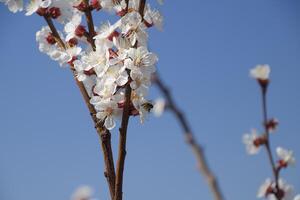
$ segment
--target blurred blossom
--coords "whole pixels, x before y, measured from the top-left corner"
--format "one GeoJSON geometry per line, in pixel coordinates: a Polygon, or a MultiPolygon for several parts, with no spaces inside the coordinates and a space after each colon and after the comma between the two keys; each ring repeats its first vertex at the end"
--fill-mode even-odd
{"type": "Polygon", "coordinates": [[[279,163],[280,164],[285,166],[290,165],[291,165],[295,164],[295,160],[296,161],[293,155],[293,151],[289,150],[287,150],[281,147],[277,147],[276,150],[276,152],[279,158],[280,158],[279,163]]]}
{"type": "Polygon", "coordinates": [[[294,200],[300,200],[300,194],[297,194],[299,195],[295,196],[294,200]]]}
{"type": "Polygon", "coordinates": [[[160,117],[163,113],[165,109],[166,103],[164,99],[163,98],[160,98],[156,99],[154,104],[153,111],[153,112],[156,117],[160,117]]]}
{"type": "Polygon", "coordinates": [[[265,64],[266,65],[258,65],[254,68],[250,70],[250,76],[253,78],[260,80],[268,80],[269,78],[269,77],[271,70],[269,65],[265,64]]]}
{"type": "Polygon", "coordinates": [[[251,132],[252,133],[248,133],[244,134],[243,139],[243,143],[245,144],[247,153],[251,155],[257,154],[259,151],[259,147],[263,144],[265,143],[265,138],[263,137],[258,136],[256,129],[252,129],[251,132]]]}
{"type": "Polygon", "coordinates": [[[85,185],[78,187],[74,192],[72,195],[71,200],[90,200],[93,194],[93,191],[91,187],[86,185],[85,185]]]}

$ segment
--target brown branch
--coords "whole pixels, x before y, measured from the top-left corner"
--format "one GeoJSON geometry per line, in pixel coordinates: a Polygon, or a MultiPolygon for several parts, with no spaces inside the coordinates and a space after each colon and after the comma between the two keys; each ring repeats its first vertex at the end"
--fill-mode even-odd
{"type": "Polygon", "coordinates": [[[143,17],[144,13],[145,6],[146,2],[146,0],[140,0],[139,8],[139,12],[142,17],[143,17]]]}
{"type": "Polygon", "coordinates": [[[206,157],[204,153],[203,148],[200,144],[198,144],[194,135],[192,132],[190,127],[183,113],[176,104],[173,97],[170,92],[170,91],[161,80],[158,75],[157,73],[153,78],[154,83],[155,83],[164,96],[167,102],[168,108],[173,112],[179,123],[182,127],[184,136],[185,136],[186,141],[190,146],[197,160],[198,166],[200,171],[205,178],[210,189],[213,195],[215,200],[223,200],[223,196],[220,188],[216,178],[212,171],[211,170],[207,162],[206,157]]]}
{"type": "Polygon", "coordinates": [[[266,101],[267,95],[268,81],[266,82],[261,82],[260,84],[261,88],[262,100],[263,120],[263,123],[265,130],[266,141],[264,145],[266,149],[269,160],[272,170],[275,181],[275,185],[276,191],[275,195],[277,199],[277,200],[281,200],[282,199],[282,195],[280,194],[279,181],[279,176],[280,170],[276,167],[273,156],[271,150],[270,143],[270,139],[269,135],[270,135],[269,129],[267,125],[268,123],[267,101],[267,99],[266,101]]]}
{"type": "Polygon", "coordinates": [[[90,43],[94,51],[95,49],[96,51],[95,41],[93,37],[95,36],[96,32],[95,32],[93,19],[91,11],[89,7],[89,0],[84,0],[84,2],[86,6],[86,8],[84,12],[85,14],[88,27],[89,32],[88,35],[89,35],[88,40],[90,43]]]}
{"type": "Polygon", "coordinates": [[[52,34],[56,41],[62,49],[66,49],[67,48],[65,44],[62,40],[58,32],[53,23],[52,19],[48,16],[44,16],[44,18],[48,25],[52,33],[52,34]]]}
{"type": "MultiPolygon", "coordinates": [[[[115,182],[115,173],[113,155],[111,145],[111,134],[108,130],[104,128],[103,123],[98,123],[98,119],[96,117],[96,111],[94,107],[90,102],[90,98],[82,82],[78,81],[75,74],[73,67],[71,65],[71,69],[73,73],[74,78],[79,89],[83,97],[84,101],[87,106],[90,113],[96,129],[99,136],[101,140],[101,143],[103,154],[105,166],[105,173],[104,173],[108,183],[111,196],[112,200],[113,198],[115,182]]],[[[52,19],[46,16],[45,15],[45,19],[53,35],[53,36],[59,44],[63,49],[67,49],[66,45],[65,44],[62,40],[54,25],[52,19]]]]}
{"type": "Polygon", "coordinates": [[[114,200],[122,200],[122,196],[123,176],[125,160],[126,152],[126,143],[127,131],[130,114],[131,94],[132,91],[129,83],[126,87],[125,96],[125,103],[123,112],[122,117],[121,128],[119,129],[120,135],[119,141],[118,158],[116,172],[115,192],[114,200]]]}

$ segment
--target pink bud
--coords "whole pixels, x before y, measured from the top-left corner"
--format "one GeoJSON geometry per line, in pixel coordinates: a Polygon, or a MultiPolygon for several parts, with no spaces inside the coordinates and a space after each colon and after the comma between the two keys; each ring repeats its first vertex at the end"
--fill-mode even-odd
{"type": "Polygon", "coordinates": [[[56,41],[52,34],[50,32],[46,38],[47,42],[52,45],[53,45],[57,42],[56,41]]]}
{"type": "Polygon", "coordinates": [[[75,38],[71,38],[68,42],[68,44],[72,47],[76,46],[78,44],[78,40],[75,38]]]}
{"type": "Polygon", "coordinates": [[[79,37],[85,36],[84,35],[86,32],[86,30],[84,26],[83,25],[79,25],[76,29],[75,31],[75,35],[79,37]]]}
{"type": "Polygon", "coordinates": [[[97,10],[98,11],[102,8],[98,0],[92,0],[91,2],[91,6],[92,8],[97,10]]]}
{"type": "Polygon", "coordinates": [[[82,2],[76,6],[73,7],[76,8],[80,11],[84,12],[88,9],[87,5],[83,2],[82,2]]]}
{"type": "Polygon", "coordinates": [[[57,7],[53,7],[49,9],[49,13],[50,15],[53,19],[59,18],[57,17],[61,16],[61,12],[59,8],[57,7]]]}
{"type": "Polygon", "coordinates": [[[113,41],[114,36],[115,37],[117,37],[121,34],[117,31],[112,32],[110,35],[109,35],[107,39],[111,41],[113,41]]]}
{"type": "Polygon", "coordinates": [[[125,9],[123,9],[115,14],[119,15],[118,16],[122,17],[127,13],[125,9]]]}

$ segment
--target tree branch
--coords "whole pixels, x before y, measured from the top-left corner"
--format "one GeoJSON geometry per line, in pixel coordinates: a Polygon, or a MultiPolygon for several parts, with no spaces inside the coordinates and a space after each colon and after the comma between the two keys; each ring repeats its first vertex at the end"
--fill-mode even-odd
{"type": "Polygon", "coordinates": [[[92,15],[91,11],[89,7],[89,0],[84,0],[84,2],[86,6],[86,10],[84,11],[86,18],[87,23],[89,32],[88,34],[89,36],[88,40],[91,44],[92,47],[94,51],[96,50],[95,41],[93,37],[94,37],[96,33],[94,29],[94,24],[92,15]]]}
{"type": "Polygon", "coordinates": [[[275,194],[277,200],[281,200],[282,198],[282,196],[278,193],[280,193],[279,182],[279,176],[280,170],[276,167],[273,156],[271,150],[270,143],[270,139],[269,135],[270,135],[269,129],[267,125],[268,123],[267,101],[266,99],[267,97],[267,92],[268,82],[265,84],[260,84],[261,88],[262,101],[263,119],[264,129],[265,127],[266,142],[264,146],[265,146],[269,160],[272,170],[275,181],[275,186],[277,194],[275,194]]]}
{"type": "MultiPolygon", "coordinates": [[[[73,68],[71,65],[71,69],[73,73],[73,76],[80,91],[83,97],[84,101],[87,106],[90,113],[96,129],[101,141],[101,143],[106,171],[104,173],[108,183],[111,196],[112,200],[113,198],[115,182],[115,173],[113,155],[111,145],[111,134],[108,130],[104,128],[103,123],[98,123],[98,119],[96,117],[96,111],[94,107],[90,102],[90,98],[82,82],[78,81],[75,75],[75,73],[73,68]]],[[[54,37],[61,47],[62,48],[66,50],[67,48],[65,44],[60,37],[55,27],[51,18],[44,16],[46,17],[44,17],[54,37]]]]}
{"type": "Polygon", "coordinates": [[[120,135],[119,142],[118,157],[116,173],[115,192],[114,200],[122,200],[122,196],[123,176],[124,168],[126,152],[126,143],[127,131],[129,119],[130,112],[131,96],[131,89],[130,84],[127,84],[125,94],[125,103],[122,117],[121,128],[119,129],[120,135]]]}
{"type": "Polygon", "coordinates": [[[190,146],[197,160],[198,166],[200,171],[205,178],[210,189],[213,195],[215,200],[223,200],[223,196],[220,188],[216,178],[215,176],[209,167],[204,153],[203,148],[200,144],[198,144],[194,135],[191,130],[190,126],[188,124],[187,120],[182,112],[178,107],[175,102],[173,97],[170,92],[170,91],[161,80],[158,75],[157,73],[153,78],[154,83],[155,83],[164,96],[167,102],[168,107],[173,113],[182,127],[184,136],[185,136],[186,141],[190,146]]]}

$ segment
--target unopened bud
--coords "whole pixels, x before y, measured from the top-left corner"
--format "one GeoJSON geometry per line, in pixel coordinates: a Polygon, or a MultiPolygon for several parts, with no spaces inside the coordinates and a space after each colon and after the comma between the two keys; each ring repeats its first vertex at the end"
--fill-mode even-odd
{"type": "Polygon", "coordinates": [[[59,8],[57,7],[53,7],[49,9],[49,13],[50,15],[53,19],[59,18],[57,17],[61,16],[61,12],[59,8]]]}
{"type": "Polygon", "coordinates": [[[50,32],[46,38],[47,42],[52,45],[53,45],[57,42],[56,41],[54,37],[50,32]]]}
{"type": "Polygon", "coordinates": [[[75,30],[75,35],[79,37],[85,36],[84,35],[86,32],[86,30],[84,26],[82,25],[81,25],[77,26],[77,28],[75,30]]]}
{"type": "Polygon", "coordinates": [[[97,10],[98,11],[102,8],[98,0],[92,0],[91,2],[91,6],[92,8],[97,10]]]}

